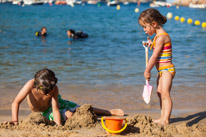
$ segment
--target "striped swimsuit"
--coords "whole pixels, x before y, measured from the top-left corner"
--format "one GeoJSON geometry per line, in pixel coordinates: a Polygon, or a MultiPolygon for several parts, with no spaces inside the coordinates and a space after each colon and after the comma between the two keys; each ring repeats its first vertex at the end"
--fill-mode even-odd
{"type": "MultiPolygon", "coordinates": [[[[167,42],[169,43],[166,43],[163,45],[161,53],[160,52],[159,56],[157,60],[157,63],[167,63],[172,62],[172,46],[171,42],[167,42]]],[[[169,71],[174,77],[175,73],[175,68],[173,64],[170,65],[158,68],[158,73],[161,77],[163,71],[169,71]]],[[[165,35],[170,36],[166,33],[162,33],[156,36],[155,37],[151,46],[150,49],[150,51],[152,47],[154,51],[155,48],[156,40],[156,39],[158,36],[165,35]]]]}

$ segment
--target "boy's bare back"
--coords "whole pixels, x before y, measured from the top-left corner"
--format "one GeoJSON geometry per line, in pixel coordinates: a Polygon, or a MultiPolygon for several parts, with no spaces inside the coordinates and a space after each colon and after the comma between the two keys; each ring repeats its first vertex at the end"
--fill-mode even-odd
{"type": "MultiPolygon", "coordinates": [[[[47,94],[46,95],[42,92],[39,90],[38,90],[32,86],[33,87],[29,93],[28,92],[27,98],[27,102],[29,107],[31,111],[38,112],[42,112],[44,111],[51,106],[51,99],[53,95],[54,97],[54,93],[57,89],[56,85],[53,90],[47,94]]],[[[34,79],[30,80],[31,83],[29,84],[34,84],[34,79]]]]}

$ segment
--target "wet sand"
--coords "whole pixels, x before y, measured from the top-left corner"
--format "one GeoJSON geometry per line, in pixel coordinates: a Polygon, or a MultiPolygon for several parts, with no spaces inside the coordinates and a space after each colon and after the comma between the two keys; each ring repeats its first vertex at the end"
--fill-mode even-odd
{"type": "MultiPolygon", "coordinates": [[[[91,104],[95,107],[106,109],[120,108],[124,110],[127,118],[129,119],[129,123],[127,129],[118,136],[172,136],[176,135],[183,136],[187,135],[196,137],[197,136],[203,137],[206,136],[206,104],[205,100],[206,96],[205,91],[206,85],[196,85],[191,87],[179,86],[173,86],[171,94],[173,101],[173,110],[171,118],[171,124],[168,126],[163,126],[157,125],[151,122],[151,119],[155,119],[160,116],[159,103],[156,93],[155,88],[153,91],[151,102],[148,106],[143,101],[141,96],[143,88],[142,85],[131,86],[125,85],[112,85],[108,86],[96,85],[89,86],[81,85],[69,85],[58,84],[62,98],[78,103],[80,105],[87,104],[91,104]]],[[[24,136],[31,135],[30,132],[34,136],[104,136],[110,136],[104,130],[101,126],[99,118],[93,123],[88,126],[83,127],[78,125],[80,123],[78,117],[83,117],[78,115],[72,120],[77,123],[73,128],[69,128],[69,126],[58,127],[50,125],[46,125],[42,124],[38,125],[33,124],[32,126],[35,130],[31,131],[29,126],[27,125],[22,127],[20,126],[4,126],[6,125],[0,127],[0,136],[24,136]],[[75,128],[80,127],[82,128],[75,128]]],[[[21,88],[22,85],[16,87],[2,86],[1,84],[0,99],[0,122],[7,121],[11,119],[11,103],[13,99],[21,88]]],[[[23,120],[28,119],[30,113],[25,100],[20,107],[20,120],[25,121],[23,120]]]]}

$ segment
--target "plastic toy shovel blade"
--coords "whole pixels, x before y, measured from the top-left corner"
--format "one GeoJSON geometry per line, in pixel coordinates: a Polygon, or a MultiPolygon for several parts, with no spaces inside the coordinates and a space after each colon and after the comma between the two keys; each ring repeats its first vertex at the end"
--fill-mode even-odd
{"type": "Polygon", "coordinates": [[[144,88],[142,96],[143,96],[143,100],[144,100],[146,104],[149,104],[150,100],[153,87],[150,85],[149,84],[148,80],[147,82],[146,80],[146,85],[144,85],[144,88]]]}

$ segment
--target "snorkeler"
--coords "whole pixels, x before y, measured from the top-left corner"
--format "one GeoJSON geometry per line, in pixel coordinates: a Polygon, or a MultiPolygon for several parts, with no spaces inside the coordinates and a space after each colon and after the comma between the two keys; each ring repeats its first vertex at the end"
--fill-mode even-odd
{"type": "Polygon", "coordinates": [[[70,29],[68,31],[67,29],[67,34],[68,38],[72,40],[73,39],[78,39],[87,38],[88,36],[89,35],[81,31],[79,31],[75,32],[74,30],[70,29]]]}
{"type": "Polygon", "coordinates": [[[35,33],[36,36],[41,36],[46,37],[47,35],[47,28],[46,27],[42,27],[41,30],[42,31],[36,32],[35,33]]]}

